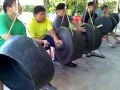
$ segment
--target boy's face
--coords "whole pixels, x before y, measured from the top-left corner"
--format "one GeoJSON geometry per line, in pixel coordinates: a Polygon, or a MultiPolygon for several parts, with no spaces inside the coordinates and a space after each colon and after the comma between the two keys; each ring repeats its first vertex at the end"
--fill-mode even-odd
{"type": "Polygon", "coordinates": [[[34,14],[35,20],[36,18],[37,22],[44,22],[46,18],[46,12],[44,11],[40,12],[38,14],[34,14]]]}
{"type": "Polygon", "coordinates": [[[18,6],[17,8],[16,2],[17,1],[13,2],[12,6],[7,8],[8,11],[14,14],[18,13],[19,15],[22,14],[22,9],[20,4],[18,2],[18,6]]]}
{"type": "Polygon", "coordinates": [[[104,12],[107,12],[108,10],[107,6],[106,8],[103,9],[104,12]]]}
{"type": "Polygon", "coordinates": [[[57,15],[62,16],[62,17],[66,15],[66,10],[64,9],[60,9],[62,10],[57,10],[57,15]]]}
{"type": "Polygon", "coordinates": [[[88,8],[90,12],[94,12],[95,8],[94,10],[94,5],[90,6],[88,6],[88,8]]]}

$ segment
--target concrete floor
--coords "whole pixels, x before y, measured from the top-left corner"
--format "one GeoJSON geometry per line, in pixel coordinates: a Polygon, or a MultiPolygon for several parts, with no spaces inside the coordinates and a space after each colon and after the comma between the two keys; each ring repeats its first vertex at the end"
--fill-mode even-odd
{"type": "MultiPolygon", "coordinates": [[[[120,45],[115,45],[118,47],[114,48],[111,48],[109,47],[103,42],[100,48],[102,52],[105,56],[105,58],[103,59],[95,57],[92,57],[88,58],[84,56],[79,59],[75,61],[74,62],[79,66],[75,68],[70,68],[62,67],[59,63],[55,63],[55,74],[53,79],[52,82],[53,85],[59,89],[57,90],[120,90],[120,57],[119,58],[120,52],[120,45]]],[[[4,90],[9,90],[6,86],[4,90]]],[[[97,50],[96,52],[98,52],[97,50]]]]}
{"type": "MultiPolygon", "coordinates": [[[[79,59],[75,61],[74,62],[79,66],[75,68],[71,68],[61,67],[61,65],[57,63],[55,63],[55,74],[53,80],[51,81],[54,86],[57,87],[58,90],[120,90],[120,56],[120,44],[115,46],[118,46],[115,48],[111,48],[109,47],[103,42],[100,48],[100,49],[105,56],[105,58],[104,59],[95,57],[92,57],[88,58],[84,56],[79,59]]],[[[9,89],[5,87],[5,90],[9,90],[9,89]]],[[[96,52],[100,53],[97,51],[96,51],[96,52]]]]}
{"type": "MultiPolygon", "coordinates": [[[[84,56],[79,59],[75,61],[74,62],[79,66],[76,68],[61,68],[61,66],[57,63],[55,63],[55,75],[52,81],[52,84],[58,88],[58,90],[120,90],[120,56],[120,44],[116,44],[116,48],[112,48],[108,47],[105,43],[105,41],[103,41],[101,45],[100,49],[105,56],[105,58],[91,57],[89,58],[84,56]]],[[[120,35],[120,24],[119,22],[117,30],[117,34],[120,35]]],[[[114,42],[113,38],[111,38],[110,36],[110,38],[114,44],[114,42]]],[[[96,53],[99,53],[97,50],[96,53]]],[[[120,41],[120,36],[119,39],[120,41]]]]}
{"type": "MultiPolygon", "coordinates": [[[[57,87],[58,89],[59,90],[120,90],[120,57],[119,58],[120,52],[120,44],[116,46],[118,47],[116,48],[111,48],[109,47],[103,42],[100,49],[101,49],[102,53],[105,55],[105,59],[98,58],[96,57],[92,57],[88,58],[83,56],[83,57],[75,61],[76,64],[77,62],[78,67],[76,68],[61,68],[59,64],[55,64],[55,68],[56,70],[55,75],[52,81],[53,85],[57,87]]],[[[97,50],[96,52],[98,52],[97,50]]]]}
{"type": "MultiPolygon", "coordinates": [[[[105,56],[105,58],[103,59],[95,57],[92,57],[88,58],[84,56],[74,62],[77,63],[78,67],[76,68],[71,68],[61,67],[61,65],[57,63],[55,63],[55,75],[52,81],[52,84],[58,88],[58,90],[120,90],[120,57],[119,58],[120,52],[120,45],[117,45],[117,48],[111,48],[109,47],[103,42],[100,49],[105,56]]],[[[9,89],[5,87],[5,90],[9,90],[9,89]]],[[[96,52],[98,52],[97,50],[96,52]]]]}

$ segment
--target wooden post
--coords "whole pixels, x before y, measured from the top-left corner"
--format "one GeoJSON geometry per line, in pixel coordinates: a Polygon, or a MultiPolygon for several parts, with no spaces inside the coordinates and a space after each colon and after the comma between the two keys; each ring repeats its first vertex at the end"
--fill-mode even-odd
{"type": "Polygon", "coordinates": [[[120,13],[120,0],[118,2],[118,13],[120,13]]]}

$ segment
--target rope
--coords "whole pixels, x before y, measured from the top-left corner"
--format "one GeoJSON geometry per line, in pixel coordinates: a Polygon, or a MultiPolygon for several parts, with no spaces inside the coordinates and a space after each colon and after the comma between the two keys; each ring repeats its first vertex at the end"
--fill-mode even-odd
{"type": "Polygon", "coordinates": [[[15,18],[12,23],[12,25],[11,25],[9,30],[5,38],[5,41],[7,41],[8,37],[9,36],[14,24],[16,20],[18,15],[16,14],[15,18]]]}
{"type": "MultiPolygon", "coordinates": [[[[69,21],[69,25],[70,31],[73,37],[73,32],[70,26],[70,20],[68,15],[67,12],[66,12],[68,23],[69,21]]],[[[67,0],[65,0],[65,11],[68,11],[67,10],[67,4],[66,6],[67,0]]],[[[62,19],[61,26],[62,26],[63,21],[65,16],[64,15],[62,19]]]]}
{"type": "Polygon", "coordinates": [[[92,24],[93,29],[95,32],[95,26],[94,28],[93,20],[91,16],[90,12],[88,12],[90,17],[90,20],[92,24]]]}
{"type": "Polygon", "coordinates": [[[16,12],[18,16],[18,4],[19,4],[18,0],[16,0],[16,5],[17,9],[16,12]]]}
{"type": "Polygon", "coordinates": [[[93,29],[92,30],[94,37],[93,44],[93,48],[94,50],[95,40],[95,35],[94,31],[95,33],[95,28],[93,22],[90,12],[88,11],[90,18],[90,20],[92,24],[93,29]]]}
{"type": "MultiPolygon", "coordinates": [[[[31,38],[34,42],[37,47],[39,47],[36,41],[32,38],[31,38]]],[[[32,35],[29,29],[26,27],[27,30],[30,35],[32,36],[32,35]]]]}
{"type": "Polygon", "coordinates": [[[15,19],[13,20],[12,25],[11,25],[7,35],[6,34],[5,41],[7,41],[8,37],[9,36],[12,29],[18,16],[18,4],[19,4],[18,0],[16,0],[16,7],[17,7],[15,19]]]}
{"type": "MultiPolygon", "coordinates": [[[[9,30],[5,38],[5,43],[7,41],[8,37],[9,36],[12,29],[14,25],[19,13],[18,12],[19,2],[20,1],[16,0],[16,7],[17,7],[15,19],[13,20],[12,25],[11,25],[9,30]]],[[[39,47],[36,41],[32,38],[32,39],[37,47],[39,47]]],[[[26,28],[28,31],[31,36],[30,30],[29,32],[28,28],[26,28]]],[[[24,24],[24,26],[25,26],[25,25],[24,24]]]]}

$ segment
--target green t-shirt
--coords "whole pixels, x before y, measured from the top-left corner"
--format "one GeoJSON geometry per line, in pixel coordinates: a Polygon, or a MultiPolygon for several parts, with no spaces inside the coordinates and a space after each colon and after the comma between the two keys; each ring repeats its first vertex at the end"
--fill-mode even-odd
{"type": "MultiPolygon", "coordinates": [[[[13,20],[11,20],[7,14],[1,14],[0,17],[0,45],[1,47],[4,43],[4,41],[1,37],[2,35],[8,33],[11,26],[13,22],[13,20]]],[[[26,30],[24,24],[19,20],[17,18],[11,30],[10,34],[13,35],[26,35],[26,30]]]]}

